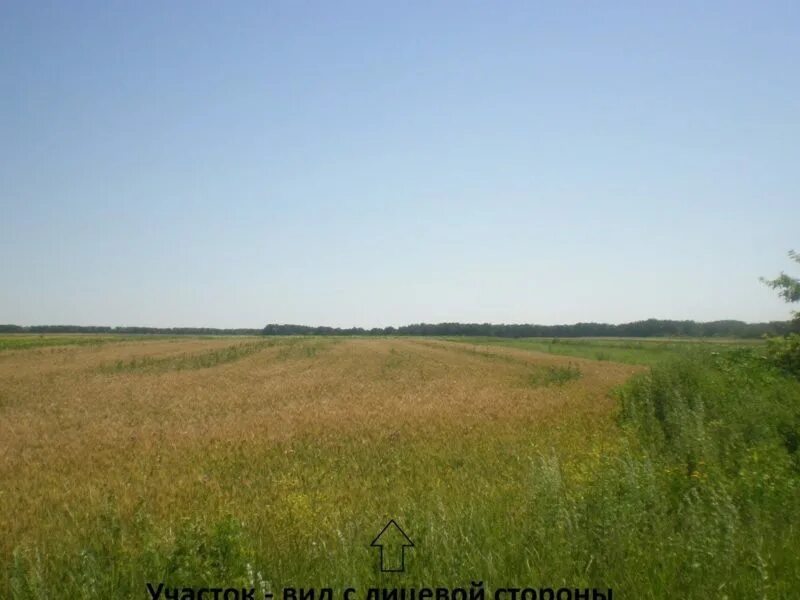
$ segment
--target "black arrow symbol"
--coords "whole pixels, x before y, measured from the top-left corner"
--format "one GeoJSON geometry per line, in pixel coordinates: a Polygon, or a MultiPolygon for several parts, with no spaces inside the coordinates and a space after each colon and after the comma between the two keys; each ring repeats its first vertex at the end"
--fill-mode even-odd
{"type": "Polygon", "coordinates": [[[414,544],[392,518],[372,542],[371,546],[380,548],[381,572],[400,572],[404,571],[404,555],[406,547],[413,547],[414,544]]]}

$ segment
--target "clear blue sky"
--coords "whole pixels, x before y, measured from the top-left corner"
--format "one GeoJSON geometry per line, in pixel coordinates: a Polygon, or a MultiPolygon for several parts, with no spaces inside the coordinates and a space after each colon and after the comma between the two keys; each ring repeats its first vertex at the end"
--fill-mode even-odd
{"type": "Polygon", "coordinates": [[[792,267],[785,252],[800,245],[800,3],[795,2],[643,2],[639,3],[497,2],[2,2],[0,12],[0,323],[258,327],[268,322],[368,326],[447,321],[560,323],[582,321],[621,322],[646,318],[771,320],[788,318],[790,309],[757,279],[792,267]]]}

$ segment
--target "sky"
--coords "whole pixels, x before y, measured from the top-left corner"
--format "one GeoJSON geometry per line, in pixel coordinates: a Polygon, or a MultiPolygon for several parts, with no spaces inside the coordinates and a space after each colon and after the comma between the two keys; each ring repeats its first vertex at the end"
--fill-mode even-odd
{"type": "Polygon", "coordinates": [[[796,2],[303,2],[5,2],[0,3],[0,323],[33,324],[254,327],[270,323],[369,327],[445,321],[511,323],[627,322],[646,318],[761,321],[789,319],[791,309],[758,279],[796,270],[785,254],[800,247],[800,5],[796,2]]]}

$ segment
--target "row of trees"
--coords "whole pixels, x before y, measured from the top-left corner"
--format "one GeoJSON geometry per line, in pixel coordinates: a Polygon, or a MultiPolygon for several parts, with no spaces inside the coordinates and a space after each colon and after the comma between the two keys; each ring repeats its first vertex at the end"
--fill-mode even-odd
{"type": "Polygon", "coordinates": [[[791,322],[748,323],[732,320],[705,322],[649,319],[622,324],[582,323],[564,325],[465,323],[414,324],[396,328],[392,327],[367,329],[359,328],[341,328],[270,324],[263,329],[263,335],[401,335],[424,336],[485,336],[514,338],[525,337],[722,337],[757,338],[766,335],[783,335],[791,331],[791,322]]]}
{"type": "Polygon", "coordinates": [[[351,335],[366,336],[370,335],[445,336],[486,336],[515,338],[522,337],[723,337],[756,338],[765,335],[784,335],[792,330],[792,322],[747,323],[734,320],[703,322],[650,319],[623,324],[585,323],[562,325],[468,323],[413,324],[404,326],[366,329],[357,327],[345,328],[283,324],[271,324],[261,329],[244,328],[230,329],[206,328],[171,328],[47,325],[34,326],[0,325],[0,333],[54,334],[59,333],[104,334],[216,335],[351,335]]]}
{"type": "Polygon", "coordinates": [[[197,328],[188,327],[176,328],[163,328],[128,326],[119,327],[103,326],[48,325],[29,326],[7,325],[0,325],[0,333],[21,333],[44,334],[67,333],[96,334],[150,334],[173,335],[258,335],[262,333],[262,329],[245,328],[225,329],[201,327],[197,328]]]}

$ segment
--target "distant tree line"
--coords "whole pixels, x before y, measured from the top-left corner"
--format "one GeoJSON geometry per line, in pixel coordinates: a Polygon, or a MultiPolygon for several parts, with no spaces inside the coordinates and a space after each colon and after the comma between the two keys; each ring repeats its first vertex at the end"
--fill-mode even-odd
{"type": "Polygon", "coordinates": [[[365,329],[360,327],[344,328],[282,324],[269,324],[262,329],[242,328],[231,329],[184,327],[171,328],[52,325],[27,326],[9,325],[0,325],[0,333],[53,334],[57,333],[110,334],[210,335],[329,335],[386,336],[390,335],[411,336],[484,336],[513,338],[528,337],[716,337],[757,338],[766,335],[785,335],[798,327],[798,323],[790,321],[776,321],[765,323],[749,323],[733,320],[705,322],[649,319],[622,324],[582,323],[563,325],[465,323],[414,324],[403,326],[365,329]]]}
{"type": "Polygon", "coordinates": [[[0,325],[0,333],[23,333],[44,334],[67,333],[100,334],[149,334],[172,335],[258,335],[262,333],[262,329],[248,328],[224,329],[203,327],[188,327],[166,328],[127,326],[118,327],[104,326],[47,325],[29,326],[7,325],[0,325]]]}
{"type": "Polygon", "coordinates": [[[622,324],[584,323],[561,325],[467,323],[412,324],[396,328],[392,327],[366,329],[360,328],[341,328],[270,324],[263,329],[263,335],[388,335],[435,336],[484,336],[513,338],[528,337],[721,337],[756,338],[766,335],[783,335],[792,330],[792,321],[776,321],[765,323],[749,323],[733,320],[704,322],[649,319],[622,324]]]}

